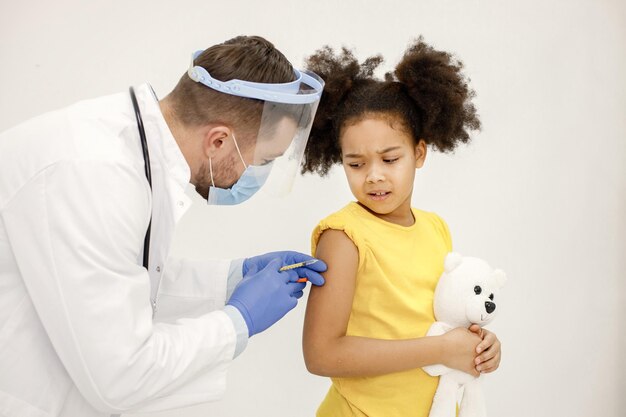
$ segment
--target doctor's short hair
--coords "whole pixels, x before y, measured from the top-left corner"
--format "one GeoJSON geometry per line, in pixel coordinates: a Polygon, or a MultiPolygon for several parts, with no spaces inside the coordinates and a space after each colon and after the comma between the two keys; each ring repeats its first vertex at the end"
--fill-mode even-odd
{"type": "MultiPolygon", "coordinates": [[[[205,68],[213,78],[223,81],[235,79],[264,83],[284,83],[293,81],[295,77],[293,66],[281,52],[270,42],[260,36],[238,36],[223,43],[209,47],[195,59],[194,64],[205,68]]],[[[189,126],[198,126],[210,123],[221,123],[243,129],[245,134],[255,135],[259,128],[264,107],[264,101],[221,93],[194,81],[185,72],[170,95],[177,118],[189,126]]]]}

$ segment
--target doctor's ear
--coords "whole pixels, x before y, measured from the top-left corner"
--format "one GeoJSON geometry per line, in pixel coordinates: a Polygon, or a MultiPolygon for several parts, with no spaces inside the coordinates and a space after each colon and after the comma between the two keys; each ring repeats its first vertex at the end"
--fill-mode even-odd
{"type": "Polygon", "coordinates": [[[202,144],[202,148],[206,156],[214,157],[223,147],[227,137],[231,135],[231,129],[224,125],[212,125],[206,127],[203,132],[202,144]]]}

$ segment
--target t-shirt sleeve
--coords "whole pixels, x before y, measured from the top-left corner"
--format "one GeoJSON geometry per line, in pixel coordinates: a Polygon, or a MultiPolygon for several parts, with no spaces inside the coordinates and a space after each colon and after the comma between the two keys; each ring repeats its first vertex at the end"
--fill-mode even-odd
{"type": "Polygon", "coordinates": [[[323,232],[329,229],[343,231],[352,241],[361,253],[363,241],[359,236],[358,227],[355,227],[348,213],[341,211],[329,216],[322,220],[313,230],[311,238],[311,254],[315,257],[319,240],[323,232]]]}

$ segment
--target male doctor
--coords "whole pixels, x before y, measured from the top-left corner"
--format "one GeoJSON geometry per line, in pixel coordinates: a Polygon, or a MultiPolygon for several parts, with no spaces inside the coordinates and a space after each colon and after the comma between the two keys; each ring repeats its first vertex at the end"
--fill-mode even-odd
{"type": "MultiPolygon", "coordinates": [[[[38,117],[0,134],[0,415],[10,417],[86,417],[177,408],[220,398],[225,390],[225,375],[232,360],[245,348],[248,338],[272,325],[296,305],[306,284],[301,278],[322,286],[323,261],[282,272],[280,267],[313,259],[297,252],[277,252],[236,261],[208,260],[191,262],[167,257],[175,225],[191,204],[184,190],[190,182],[209,204],[228,205],[244,201],[265,184],[280,193],[298,169],[323,84],[314,74],[297,71],[273,45],[262,38],[241,36],[194,54],[188,71],[169,95],[159,102],[148,83],[119,94],[86,101],[38,117]]],[[[218,237],[208,238],[207,249],[220,244],[218,237]]]]}

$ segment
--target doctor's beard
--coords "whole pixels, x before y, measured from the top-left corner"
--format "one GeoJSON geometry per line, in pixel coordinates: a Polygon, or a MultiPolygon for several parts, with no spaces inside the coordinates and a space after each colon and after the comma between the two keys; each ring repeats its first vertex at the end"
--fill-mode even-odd
{"type": "MultiPolygon", "coordinates": [[[[238,173],[234,168],[237,161],[234,157],[231,156],[221,161],[212,161],[213,166],[213,178],[216,187],[225,188],[231,188],[237,181],[241,173],[238,173]]],[[[212,186],[208,160],[201,165],[200,169],[194,178],[195,190],[199,194],[206,200],[208,201],[209,187],[212,186]]]]}

